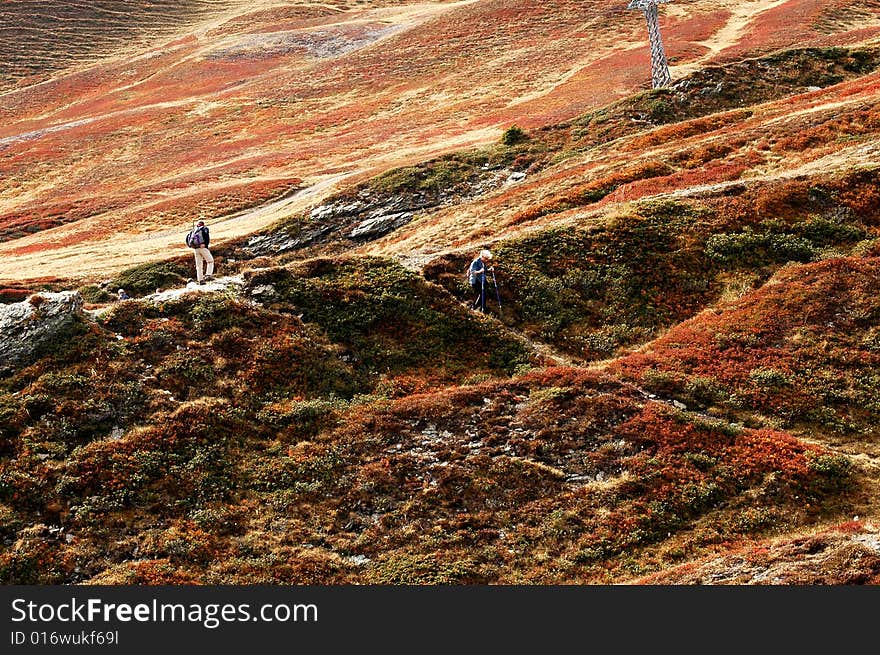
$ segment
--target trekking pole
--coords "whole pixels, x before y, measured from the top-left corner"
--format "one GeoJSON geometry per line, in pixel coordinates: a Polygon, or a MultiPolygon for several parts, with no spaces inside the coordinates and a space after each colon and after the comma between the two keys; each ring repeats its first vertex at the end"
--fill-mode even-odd
{"type": "Polygon", "coordinates": [[[501,316],[501,306],[500,295],[494,269],[494,267],[491,269],[493,278],[493,284],[495,288],[496,294],[499,310],[499,319],[501,316]]]}
{"type": "Polygon", "coordinates": [[[481,289],[480,302],[481,312],[485,314],[485,267],[481,279],[481,289]]]}

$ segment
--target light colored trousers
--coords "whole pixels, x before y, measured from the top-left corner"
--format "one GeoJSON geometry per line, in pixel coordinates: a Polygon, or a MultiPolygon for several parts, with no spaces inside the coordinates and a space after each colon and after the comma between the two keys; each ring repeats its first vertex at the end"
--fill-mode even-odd
{"type": "Polygon", "coordinates": [[[202,246],[194,250],[197,281],[201,281],[205,275],[213,275],[214,267],[214,260],[208,248],[202,246]]]}

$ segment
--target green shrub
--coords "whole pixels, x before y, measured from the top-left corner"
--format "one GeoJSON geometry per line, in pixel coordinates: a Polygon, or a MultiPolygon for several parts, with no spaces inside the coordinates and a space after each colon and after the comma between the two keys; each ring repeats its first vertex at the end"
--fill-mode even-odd
{"type": "Polygon", "coordinates": [[[297,494],[310,495],[317,493],[329,494],[338,486],[344,483],[342,472],[347,462],[343,457],[342,450],[332,448],[303,460],[286,457],[264,457],[249,468],[250,487],[259,491],[272,492],[288,489],[297,494]]]}
{"type": "Polygon", "coordinates": [[[124,271],[115,278],[110,285],[111,289],[123,288],[131,295],[143,295],[154,292],[158,288],[179,285],[185,282],[190,270],[179,263],[165,261],[140,265],[124,271]]]}
{"type": "Polygon", "coordinates": [[[645,105],[645,108],[649,115],[651,122],[660,124],[668,122],[673,114],[673,106],[669,100],[669,92],[664,89],[660,89],[649,92],[649,98],[645,105]]]}
{"type": "Polygon", "coordinates": [[[876,353],[880,353],[880,329],[871,326],[866,332],[862,340],[861,344],[864,349],[876,353]]]}
{"type": "Polygon", "coordinates": [[[37,380],[37,384],[43,389],[53,394],[64,394],[83,390],[89,383],[91,378],[88,375],[68,370],[57,372],[49,372],[43,375],[37,380]]]}
{"type": "Polygon", "coordinates": [[[758,532],[779,523],[780,517],[777,509],[766,507],[751,507],[742,510],[736,514],[732,520],[732,528],[739,533],[758,532]]]}
{"type": "Polygon", "coordinates": [[[864,239],[868,234],[863,226],[846,222],[839,218],[829,218],[821,216],[816,216],[793,228],[795,232],[817,246],[852,244],[864,239]]]}
{"type": "Polygon", "coordinates": [[[711,471],[719,462],[718,458],[710,456],[700,452],[685,452],[683,455],[683,459],[699,470],[705,472],[711,471]]]}
{"type": "Polygon", "coordinates": [[[710,406],[725,397],[725,393],[722,387],[716,378],[712,377],[705,377],[695,376],[689,378],[685,386],[685,390],[689,399],[698,405],[705,407],[710,406]]]}
{"type": "Polygon", "coordinates": [[[642,383],[645,388],[659,394],[668,395],[674,395],[682,392],[685,385],[685,375],[672,371],[649,368],[642,373],[642,383]]]}
{"type": "Polygon", "coordinates": [[[338,411],[346,404],[341,400],[328,400],[319,398],[272,405],[265,407],[257,413],[257,420],[276,429],[287,428],[293,431],[295,436],[302,439],[313,437],[325,428],[335,425],[338,411]]]}
{"type": "Polygon", "coordinates": [[[475,565],[470,559],[455,559],[446,561],[442,558],[430,555],[400,553],[392,555],[388,558],[377,563],[368,573],[368,577],[371,583],[376,584],[411,585],[446,585],[466,583],[474,573],[475,565]]]}
{"type": "Polygon", "coordinates": [[[370,182],[371,189],[383,195],[394,195],[420,193],[434,195],[450,191],[476,174],[478,167],[476,162],[468,161],[454,155],[439,158],[426,163],[392,170],[379,176],[370,182]]]}
{"type": "Polygon", "coordinates": [[[783,372],[770,368],[763,368],[759,367],[751,370],[748,378],[758,386],[765,388],[777,388],[789,386],[792,384],[791,378],[783,372]]]}
{"type": "Polygon", "coordinates": [[[505,130],[501,138],[501,143],[506,146],[513,146],[528,140],[528,137],[522,129],[515,125],[513,125],[505,130]]]}
{"type": "Polygon", "coordinates": [[[844,489],[851,484],[853,466],[851,461],[846,456],[839,454],[816,454],[808,451],[807,456],[808,470],[822,477],[817,486],[824,491],[844,489]]]}
{"type": "Polygon", "coordinates": [[[299,270],[273,271],[267,274],[259,273],[248,284],[260,284],[267,275],[272,279],[280,301],[273,307],[300,314],[305,323],[319,326],[332,342],[344,347],[355,371],[369,376],[376,382],[381,375],[416,374],[423,377],[430,374],[459,379],[463,376],[483,372],[509,375],[529,359],[524,344],[497,326],[465,311],[445,292],[394,262],[377,258],[362,258],[355,260],[313,260],[299,270]]]}
{"type": "Polygon", "coordinates": [[[115,296],[104,288],[96,285],[89,285],[79,288],[78,290],[85,303],[104,303],[115,299],[115,296]]]}
{"type": "Polygon", "coordinates": [[[805,238],[791,234],[757,233],[748,228],[740,233],[723,233],[710,236],[706,242],[705,253],[709,259],[733,268],[754,267],[791,261],[808,262],[815,256],[817,251],[812,242],[805,238]]]}
{"type": "Polygon", "coordinates": [[[14,445],[13,438],[18,435],[25,423],[27,415],[17,398],[10,394],[0,394],[0,454],[7,450],[12,450],[14,445]]]}
{"type": "Polygon", "coordinates": [[[187,313],[193,327],[199,334],[207,336],[219,333],[229,328],[247,325],[251,317],[243,309],[241,302],[224,294],[199,294],[194,303],[192,299],[185,300],[189,305],[187,313]]]}
{"type": "Polygon", "coordinates": [[[181,350],[166,358],[162,366],[156,369],[155,374],[164,387],[173,392],[177,398],[185,399],[201,395],[204,391],[204,387],[213,382],[216,376],[211,354],[198,348],[181,350]]]}

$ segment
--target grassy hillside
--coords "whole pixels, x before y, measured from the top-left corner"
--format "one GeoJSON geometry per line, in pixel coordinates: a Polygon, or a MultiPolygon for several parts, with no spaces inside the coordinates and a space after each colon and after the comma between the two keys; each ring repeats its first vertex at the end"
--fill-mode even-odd
{"type": "MultiPolygon", "coordinates": [[[[128,17],[108,16],[99,2],[91,20],[103,36],[125,39],[125,47],[106,46],[84,29],[76,44],[96,46],[77,66],[4,91],[0,113],[0,280],[7,282],[71,277],[71,268],[109,277],[135,264],[166,258],[181,242],[172,236],[201,214],[215,223],[216,243],[249,235],[388,169],[413,166],[442,155],[496,142],[511,125],[534,131],[590,115],[575,136],[583,147],[618,132],[647,126],[639,121],[676,120],[692,106],[704,115],[739,101],[743,106],[792,91],[828,86],[870,68],[873,55],[827,55],[828,48],[871,45],[878,29],[877,11],[850,0],[827,7],[809,0],[712,2],[701,0],[675,6],[663,14],[664,38],[676,81],[691,79],[702,83],[676,111],[677,95],[636,100],[637,112],[606,124],[601,109],[647,87],[649,63],[643,17],[614,0],[533,2],[339,2],[315,4],[213,0],[187,3],[138,3],[128,17]],[[750,64],[751,58],[798,46],[816,50],[787,65],[750,64]],[[118,234],[136,246],[122,255],[114,245],[118,234]],[[740,76],[750,78],[750,85],[729,84],[740,76]]],[[[668,181],[673,187],[698,178],[725,180],[750,162],[741,160],[708,173],[693,168],[668,181]]],[[[39,45],[39,40],[15,37],[0,55],[14,65],[39,45]]],[[[436,246],[455,247],[462,235],[420,230],[421,237],[436,246]]],[[[81,6],[58,2],[57,12],[72,7],[74,24],[83,19],[81,6]]],[[[51,50],[61,65],[78,46],[51,50]]],[[[638,178],[637,167],[621,172],[631,182],[638,178]]],[[[49,27],[52,13],[39,13],[49,27]]]]}
{"type": "Polygon", "coordinates": [[[872,14],[794,1],[760,4],[748,21],[742,3],[684,5],[664,23],[674,63],[691,68],[668,90],[596,88],[601,101],[576,100],[572,86],[589,81],[594,59],[560,81],[562,54],[587,33],[605,44],[628,33],[610,4],[594,2],[586,24],[580,3],[454,3],[252,7],[230,12],[162,55],[170,58],[123,93],[112,70],[74,104],[54,107],[55,119],[75,121],[100,107],[103,121],[122,121],[134,96],[160,112],[141,114],[156,140],[139,143],[131,123],[79,124],[22,141],[24,125],[43,130],[33,112],[57,102],[68,76],[56,77],[43,97],[10,93],[15,139],[0,133],[0,163],[19,180],[2,192],[9,259],[22,271],[0,289],[0,331],[29,306],[37,323],[44,292],[77,288],[86,307],[52,339],[0,374],[0,583],[11,584],[874,584],[880,581],[880,472],[877,441],[878,289],[878,55],[872,14]],[[187,283],[193,264],[175,228],[203,210],[213,219],[218,281],[205,287],[187,283]],[[142,210],[138,243],[175,241],[133,261],[104,267],[90,239],[142,210]],[[487,314],[472,311],[463,269],[483,246],[495,253],[497,289],[490,287],[487,314]],[[415,93],[438,74],[449,97],[471,90],[459,103],[415,93]],[[527,25],[533,38],[502,63],[487,55],[522,38],[527,25]],[[32,257],[58,255],[70,269],[27,269],[32,257]],[[170,90],[201,83],[198,111],[170,90]],[[806,11],[804,22],[786,35],[778,11],[806,11]],[[236,136],[212,156],[207,132],[236,136]],[[228,79],[246,74],[248,93],[221,90],[228,79]],[[528,76],[537,69],[553,89],[536,95],[528,76]],[[43,175],[60,175],[78,190],[49,189],[43,175]],[[294,94],[291,80],[307,68],[317,76],[294,94]],[[147,159],[145,169],[120,166],[119,152],[131,157],[147,159]],[[411,54],[412,71],[388,64],[402,52],[411,54]],[[355,154],[360,170],[348,177],[340,166],[355,154]],[[94,138],[75,154],[64,138],[94,138]],[[75,186],[90,151],[88,184],[75,186]],[[505,80],[503,90],[480,86],[484,79],[505,80]],[[449,68],[466,52],[474,64],[449,68]],[[135,299],[114,301],[120,285],[135,299]]]}

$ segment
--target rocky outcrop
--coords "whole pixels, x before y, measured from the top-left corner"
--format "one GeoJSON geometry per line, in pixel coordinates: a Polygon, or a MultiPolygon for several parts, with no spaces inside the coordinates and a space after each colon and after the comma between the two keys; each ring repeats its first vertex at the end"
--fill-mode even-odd
{"type": "Polygon", "coordinates": [[[364,238],[368,239],[377,238],[404,225],[412,220],[413,216],[412,212],[401,212],[391,214],[376,216],[363,221],[348,234],[349,238],[364,238]]]}
{"type": "MultiPolygon", "coordinates": [[[[291,251],[334,243],[346,248],[352,243],[362,243],[383,237],[409,223],[418,215],[484,195],[506,184],[514,184],[525,179],[526,174],[503,167],[486,165],[475,167],[462,179],[444,186],[424,186],[424,180],[415,180],[410,187],[404,187],[390,192],[378,190],[366,186],[356,193],[337,197],[315,207],[299,221],[271,232],[250,236],[243,245],[241,256],[245,258],[276,255],[291,251]]],[[[426,167],[422,174],[427,176],[431,169],[426,167]]]]}
{"type": "Polygon", "coordinates": [[[413,211],[432,207],[422,196],[393,196],[389,198],[370,198],[365,192],[360,198],[339,200],[313,208],[304,224],[296,227],[254,236],[248,239],[245,246],[248,256],[273,255],[317,245],[334,239],[344,243],[350,240],[365,241],[378,238],[404,225],[413,219],[413,211]]]}
{"type": "Polygon", "coordinates": [[[43,346],[62,337],[65,332],[82,314],[83,300],[78,292],[70,291],[58,293],[41,293],[30,296],[27,300],[17,303],[0,306],[0,373],[7,373],[13,366],[27,361],[43,346]]]}

